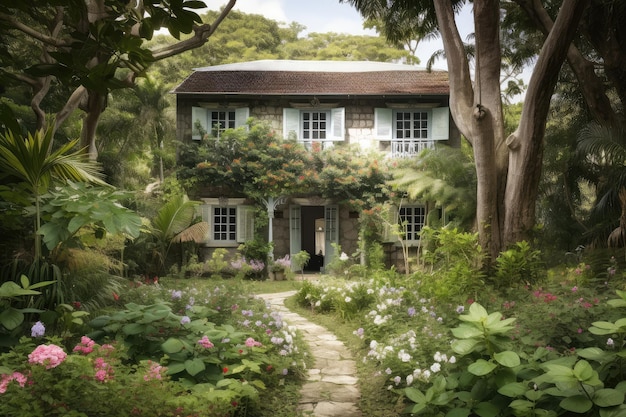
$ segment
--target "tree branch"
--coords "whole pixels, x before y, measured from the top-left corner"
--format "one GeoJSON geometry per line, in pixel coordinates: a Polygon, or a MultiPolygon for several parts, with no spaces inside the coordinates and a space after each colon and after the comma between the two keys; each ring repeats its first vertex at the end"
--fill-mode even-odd
{"type": "Polygon", "coordinates": [[[237,0],[229,0],[229,3],[224,8],[216,20],[211,24],[205,24],[194,27],[194,35],[190,38],[179,42],[153,51],[153,57],[156,61],[164,59],[201,46],[207,42],[209,38],[228,14],[235,4],[237,0]]]}

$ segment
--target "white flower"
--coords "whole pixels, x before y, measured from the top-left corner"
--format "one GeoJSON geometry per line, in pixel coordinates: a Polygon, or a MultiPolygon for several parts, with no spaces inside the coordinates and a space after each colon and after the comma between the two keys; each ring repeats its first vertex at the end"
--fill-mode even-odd
{"type": "Polygon", "coordinates": [[[350,298],[352,297],[346,296],[345,298],[345,302],[348,303],[350,303],[352,299],[350,298]]]}
{"type": "Polygon", "coordinates": [[[406,382],[407,386],[410,386],[413,382],[414,378],[411,374],[406,377],[406,382]]]}
{"type": "Polygon", "coordinates": [[[377,348],[378,344],[379,343],[375,340],[372,340],[370,343],[370,349],[375,350],[377,348]]]}
{"type": "Polygon", "coordinates": [[[614,346],[614,340],[612,338],[608,338],[606,344],[607,346],[612,347],[614,346]]]}
{"type": "Polygon", "coordinates": [[[455,356],[451,356],[449,360],[449,363],[453,364],[456,363],[456,359],[455,356]]]}
{"type": "Polygon", "coordinates": [[[349,259],[348,255],[344,252],[342,252],[339,258],[339,259],[343,261],[347,261],[349,259]]]}
{"type": "Polygon", "coordinates": [[[436,373],[440,371],[441,370],[441,366],[440,363],[436,362],[431,365],[430,370],[434,373],[436,373]]]}

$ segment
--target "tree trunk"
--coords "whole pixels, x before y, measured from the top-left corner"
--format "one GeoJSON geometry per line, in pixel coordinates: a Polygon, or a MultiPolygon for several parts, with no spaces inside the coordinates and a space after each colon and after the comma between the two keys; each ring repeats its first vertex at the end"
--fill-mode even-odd
{"type": "Polygon", "coordinates": [[[543,46],[532,74],[523,107],[520,123],[517,129],[507,140],[509,151],[509,169],[507,181],[505,201],[505,223],[503,243],[507,245],[523,240],[527,240],[535,224],[535,207],[541,173],[545,128],[552,94],[557,81],[559,72],[577,28],[588,0],[572,0],[564,2],[552,29],[543,46]]]}
{"type": "Polygon", "coordinates": [[[500,84],[500,70],[501,60],[499,44],[499,0],[475,0],[474,11],[477,59],[476,66],[476,81],[473,89],[471,82],[468,59],[454,20],[454,14],[450,0],[434,1],[439,27],[441,32],[449,68],[451,113],[459,129],[473,147],[477,176],[477,221],[480,245],[491,259],[495,259],[501,250],[502,205],[507,167],[506,147],[504,145],[504,136],[500,84]]]}

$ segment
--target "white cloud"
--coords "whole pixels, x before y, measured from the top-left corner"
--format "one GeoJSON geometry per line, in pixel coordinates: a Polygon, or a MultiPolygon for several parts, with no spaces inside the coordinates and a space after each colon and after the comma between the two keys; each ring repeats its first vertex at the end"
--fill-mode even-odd
{"type": "Polygon", "coordinates": [[[235,9],[248,14],[259,14],[264,16],[269,19],[281,22],[289,23],[290,21],[286,15],[282,1],[278,0],[239,0],[233,8],[235,9]]]}

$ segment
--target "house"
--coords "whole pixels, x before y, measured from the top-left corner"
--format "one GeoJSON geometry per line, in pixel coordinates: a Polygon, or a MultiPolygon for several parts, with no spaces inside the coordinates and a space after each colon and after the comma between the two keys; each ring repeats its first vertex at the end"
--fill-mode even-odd
{"type": "MultiPolygon", "coordinates": [[[[173,90],[177,101],[177,138],[182,141],[200,140],[201,133],[197,126],[217,137],[224,129],[244,126],[249,116],[268,123],[276,133],[285,137],[294,136],[307,147],[317,144],[326,148],[344,143],[357,144],[362,148],[382,151],[392,158],[409,158],[439,141],[459,147],[460,135],[450,117],[448,76],[446,71],[428,71],[414,66],[375,62],[334,61],[263,60],[198,68],[173,90]]],[[[268,233],[278,256],[306,249],[312,256],[311,268],[319,270],[335,256],[332,243],[338,243],[346,253],[352,253],[357,249],[358,233],[358,213],[314,195],[313,196],[266,201],[272,224],[268,233]]],[[[205,243],[208,252],[217,247],[235,247],[249,238],[252,223],[249,203],[242,198],[228,198],[218,195],[205,195],[202,218],[210,223],[210,235],[205,243]]],[[[406,239],[417,241],[419,232],[431,208],[427,203],[403,206],[400,216],[410,229],[406,239]]]]}

